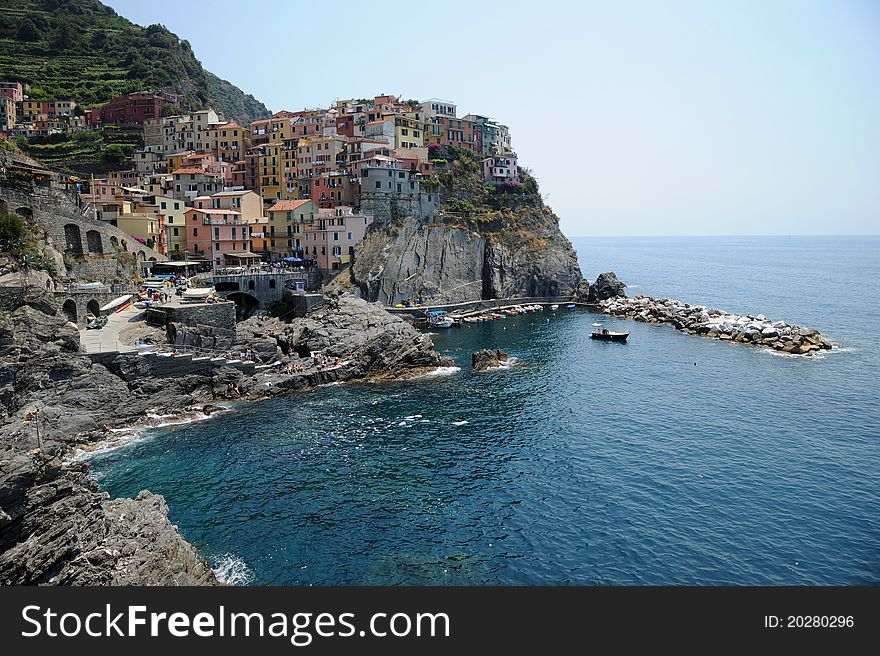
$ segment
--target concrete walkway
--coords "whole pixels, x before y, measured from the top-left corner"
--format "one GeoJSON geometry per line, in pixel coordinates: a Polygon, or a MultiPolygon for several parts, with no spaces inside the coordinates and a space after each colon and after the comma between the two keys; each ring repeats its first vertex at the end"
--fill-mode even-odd
{"type": "Polygon", "coordinates": [[[134,346],[119,343],[119,334],[125,327],[145,319],[145,311],[131,306],[121,312],[109,315],[108,322],[103,328],[90,330],[84,328],[80,330],[80,336],[81,350],[86,353],[127,352],[135,351],[134,346]]]}

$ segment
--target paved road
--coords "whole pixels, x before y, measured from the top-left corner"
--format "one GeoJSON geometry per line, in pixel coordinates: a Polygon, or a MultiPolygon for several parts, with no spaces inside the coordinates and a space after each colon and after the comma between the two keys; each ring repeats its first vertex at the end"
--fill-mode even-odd
{"type": "Polygon", "coordinates": [[[82,350],[87,353],[96,353],[117,351],[122,352],[130,352],[135,350],[133,346],[122,344],[117,340],[122,329],[145,318],[145,311],[130,306],[127,310],[108,316],[108,322],[104,328],[95,330],[80,329],[80,337],[82,350]]]}

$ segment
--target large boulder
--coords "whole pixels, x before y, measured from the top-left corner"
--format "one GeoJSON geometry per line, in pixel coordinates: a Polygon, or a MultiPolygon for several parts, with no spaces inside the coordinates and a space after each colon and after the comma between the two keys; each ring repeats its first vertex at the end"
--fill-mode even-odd
{"type": "Polygon", "coordinates": [[[619,280],[614,272],[606,272],[600,274],[594,283],[589,286],[587,299],[586,302],[592,304],[615,297],[624,297],[625,293],[626,285],[619,280]]]}
{"type": "Polygon", "coordinates": [[[490,368],[497,367],[509,360],[509,355],[501,350],[482,349],[482,350],[472,353],[472,366],[473,370],[478,372],[485,371],[490,368]]]}

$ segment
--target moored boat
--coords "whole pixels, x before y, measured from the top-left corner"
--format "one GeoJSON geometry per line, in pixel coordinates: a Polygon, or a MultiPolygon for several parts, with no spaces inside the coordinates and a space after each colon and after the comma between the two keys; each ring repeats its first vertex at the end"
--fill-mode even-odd
{"type": "Polygon", "coordinates": [[[590,336],[592,339],[610,341],[625,342],[630,333],[626,332],[619,332],[609,331],[606,329],[602,329],[604,330],[592,332],[590,336]]]}
{"type": "Polygon", "coordinates": [[[204,301],[214,293],[214,287],[190,287],[181,293],[181,301],[190,302],[195,302],[204,301]]]}

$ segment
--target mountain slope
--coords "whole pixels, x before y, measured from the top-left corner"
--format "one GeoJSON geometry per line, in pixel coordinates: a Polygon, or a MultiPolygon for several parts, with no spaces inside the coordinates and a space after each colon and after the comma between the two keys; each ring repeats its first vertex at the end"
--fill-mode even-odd
{"type": "Polygon", "coordinates": [[[148,89],[163,89],[182,95],[184,109],[195,109],[210,104],[227,117],[246,124],[256,118],[268,116],[270,111],[261,103],[231,84],[204,70],[187,42],[160,25],[142,27],[134,24],[96,0],[5,0],[0,6],[0,80],[21,80],[31,85],[29,96],[34,99],[72,99],[83,105],[101,104],[119,94],[148,89]]]}

